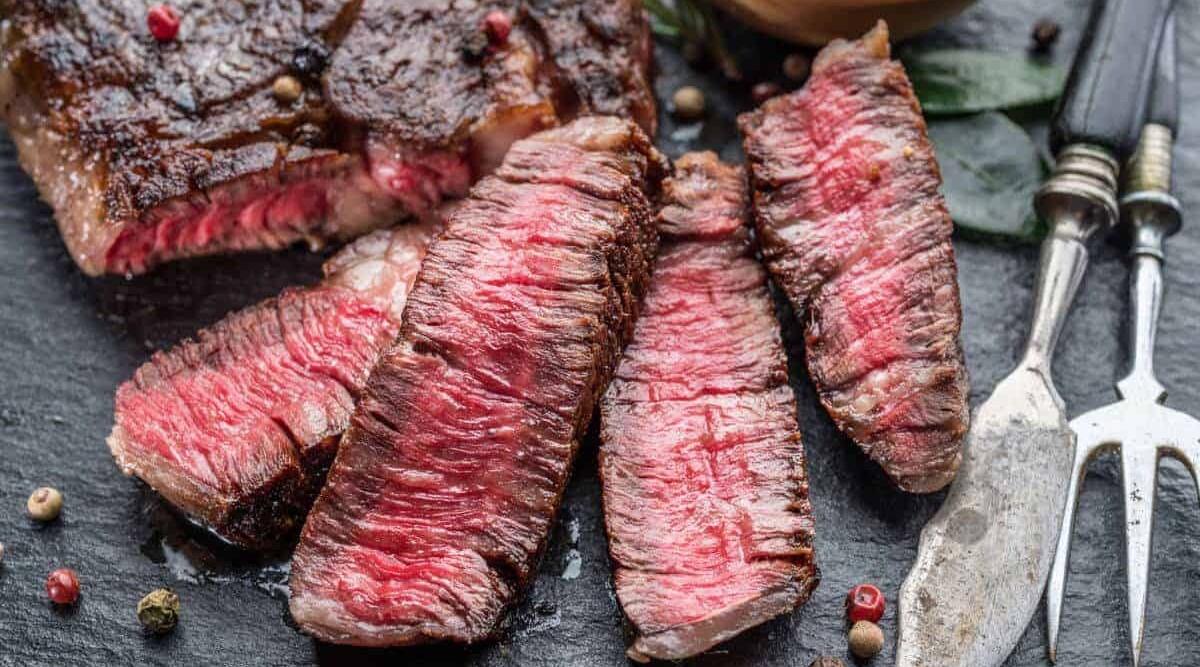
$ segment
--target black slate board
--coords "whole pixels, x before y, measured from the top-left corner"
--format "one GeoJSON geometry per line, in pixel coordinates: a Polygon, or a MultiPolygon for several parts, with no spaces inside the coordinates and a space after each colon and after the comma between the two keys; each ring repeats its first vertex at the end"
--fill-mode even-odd
{"type": "MultiPolygon", "coordinates": [[[[300,251],[186,262],[133,281],[85,278],[69,262],[47,210],[14,160],[12,145],[0,140],[0,363],[6,383],[0,393],[0,540],[8,547],[0,573],[0,666],[83,665],[507,665],[600,667],[625,664],[623,622],[613,595],[599,510],[594,438],[585,450],[538,578],[503,640],[468,649],[444,647],[391,651],[360,651],[317,644],[296,630],[286,613],[285,564],[248,562],[199,539],[144,486],[119,474],[102,442],[111,425],[113,391],[147,355],[244,305],[316,277],[322,257],[300,251]],[[174,586],[183,600],[183,620],[176,632],[162,639],[144,636],[133,613],[139,596],[160,584],[174,586]],[[42,586],[47,572],[62,565],[78,570],[85,590],[79,606],[64,612],[51,608],[42,586]],[[26,494],[41,484],[63,489],[67,502],[63,520],[41,528],[24,517],[26,494]]],[[[884,623],[889,645],[874,664],[891,664],[895,631],[895,595],[914,555],[920,528],[942,499],[900,494],[836,433],[818,406],[802,371],[795,327],[788,328],[818,531],[817,554],[824,580],[808,605],[691,661],[704,666],[767,665],[805,666],[820,653],[846,657],[841,604],[851,584],[873,580],[890,596],[884,623]]],[[[1128,664],[1119,472],[1112,458],[1101,461],[1087,480],[1067,601],[1060,665],[1128,664]]],[[[1200,502],[1182,466],[1163,464],[1144,666],[1200,665],[1200,502]]],[[[965,317],[965,345],[977,404],[1016,359],[1027,326],[1037,249],[957,239],[965,317]]],[[[1055,376],[1072,415],[1111,401],[1111,383],[1122,366],[1127,267],[1118,248],[1099,247],[1059,350],[1055,376]]],[[[1171,240],[1158,360],[1161,380],[1172,390],[1171,405],[1200,416],[1200,354],[1195,344],[1200,315],[1200,229],[1193,225],[1171,240]]],[[[1065,25],[1054,59],[1067,63],[1080,34],[1087,1],[987,0],[921,41],[1010,51],[1025,49],[1032,21],[1049,14],[1065,25]]],[[[660,145],[670,153],[712,147],[727,159],[740,159],[732,116],[751,105],[745,86],[727,86],[715,73],[689,69],[672,48],[660,44],[658,92],[664,100],[683,81],[703,86],[713,112],[703,126],[678,127],[665,115],[660,145]]],[[[1177,191],[1190,211],[1200,210],[1200,122],[1186,112],[1200,102],[1200,0],[1180,0],[1184,107],[1182,146],[1177,152],[1177,191]]],[[[742,32],[734,43],[753,79],[774,75],[786,46],[742,32]]],[[[1008,663],[1012,666],[1046,665],[1044,633],[1039,616],[1008,663]]]]}

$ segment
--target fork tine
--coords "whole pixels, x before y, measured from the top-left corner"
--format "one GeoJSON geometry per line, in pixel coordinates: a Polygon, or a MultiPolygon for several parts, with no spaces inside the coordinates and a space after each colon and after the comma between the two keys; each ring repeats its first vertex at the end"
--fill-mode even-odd
{"type": "Polygon", "coordinates": [[[1144,634],[1147,591],[1150,564],[1153,512],[1155,503],[1158,456],[1157,448],[1127,445],[1121,448],[1123,483],[1125,498],[1128,604],[1130,619],[1130,637],[1134,667],[1138,667],[1144,634]]]}
{"type": "Polygon", "coordinates": [[[1077,430],[1077,439],[1072,474],[1069,478],[1067,496],[1055,554],[1047,586],[1046,596],[1048,651],[1050,662],[1056,662],[1057,642],[1060,625],[1074,521],[1078,503],[1078,494],[1084,480],[1090,462],[1100,448],[1080,438],[1077,430]]]}

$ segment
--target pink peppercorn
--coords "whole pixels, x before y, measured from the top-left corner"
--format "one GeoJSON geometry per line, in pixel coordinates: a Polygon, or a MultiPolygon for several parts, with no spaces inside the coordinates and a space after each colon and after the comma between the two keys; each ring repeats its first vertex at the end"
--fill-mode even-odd
{"type": "Polygon", "coordinates": [[[71,569],[63,568],[52,571],[46,581],[46,588],[49,598],[55,603],[65,605],[73,604],[78,599],[80,592],[80,586],[77,576],[71,569]]]}
{"type": "Polygon", "coordinates": [[[508,14],[502,10],[496,9],[488,12],[483,19],[483,29],[487,35],[490,42],[494,45],[500,45],[506,43],[512,29],[512,20],[508,14]]]}
{"type": "Polygon", "coordinates": [[[147,25],[152,35],[160,42],[172,41],[177,35],[180,28],[180,17],[174,9],[165,4],[152,7],[147,15],[147,25]]]}
{"type": "Polygon", "coordinates": [[[878,622],[883,615],[886,604],[884,595],[876,586],[869,584],[864,584],[853,587],[847,598],[846,603],[848,620],[852,623],[856,623],[860,621],[878,622]]]}

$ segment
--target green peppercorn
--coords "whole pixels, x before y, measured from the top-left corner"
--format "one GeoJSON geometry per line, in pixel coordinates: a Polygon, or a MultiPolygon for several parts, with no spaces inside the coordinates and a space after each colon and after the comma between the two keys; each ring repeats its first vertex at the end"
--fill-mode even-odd
{"type": "Polygon", "coordinates": [[[848,635],[848,641],[850,650],[853,655],[864,660],[872,658],[883,650],[884,636],[881,627],[869,621],[857,621],[851,628],[848,635]]]}
{"type": "Polygon", "coordinates": [[[63,506],[63,495],[55,489],[48,487],[42,487],[35,490],[30,496],[27,502],[27,512],[32,519],[42,522],[50,522],[59,517],[63,506]]]}
{"type": "Polygon", "coordinates": [[[175,627],[179,619],[180,603],[178,596],[171,589],[161,588],[150,592],[141,599],[137,607],[137,617],[145,629],[156,634],[161,634],[169,632],[175,627]]]}
{"type": "Polygon", "coordinates": [[[683,120],[696,120],[704,115],[705,107],[705,98],[703,92],[693,86],[684,86],[675,91],[672,98],[675,115],[683,120]]]}

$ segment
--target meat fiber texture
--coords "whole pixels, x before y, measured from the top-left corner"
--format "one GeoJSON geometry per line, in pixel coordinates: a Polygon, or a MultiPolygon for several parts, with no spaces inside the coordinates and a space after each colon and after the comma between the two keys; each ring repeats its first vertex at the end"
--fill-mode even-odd
{"type": "Polygon", "coordinates": [[[465,0],[265,0],[253,3],[195,0],[171,3],[183,20],[178,37],[165,43],[153,39],[146,26],[147,3],[113,0],[0,0],[0,114],[43,198],[52,206],[68,251],[86,273],[136,274],[171,259],[230,251],[281,247],[303,240],[316,247],[331,239],[344,240],[433,208],[442,198],[463,196],[472,181],[495,166],[513,140],[584,113],[610,113],[635,118],[652,134],[656,110],[648,80],[651,56],[648,23],[637,0],[505,0],[487,5],[465,0]],[[484,13],[493,7],[507,10],[515,24],[506,42],[489,44],[480,27],[484,13]],[[273,94],[274,80],[287,74],[302,84],[298,100],[280,100],[273,94]]]}
{"type": "Polygon", "coordinates": [[[682,156],[664,187],[663,207],[658,219],[663,245],[635,332],[602,403],[600,467],[606,521],[617,595],[638,636],[627,653],[635,660],[676,660],[693,656],[806,600],[818,581],[812,550],[813,525],[793,391],[789,388],[786,360],[764,269],[755,259],[746,217],[746,190],[741,169],[720,163],[712,152],[682,156]]]}
{"type": "Polygon", "coordinates": [[[554,520],[582,434],[633,327],[658,241],[647,196],[655,191],[666,165],[636,124],[610,117],[592,117],[515,143],[496,175],[482,180],[448,218],[445,231],[433,243],[409,301],[399,339],[377,365],[294,553],[290,582],[292,615],[302,629],[322,640],[355,645],[404,645],[436,640],[475,642],[489,637],[531,577],[554,520]]]}
{"type": "Polygon", "coordinates": [[[271,547],[296,531],[317,493],[371,369],[393,340],[400,326],[402,310],[437,222],[431,220],[368,234],[327,261],[325,279],[317,286],[287,290],[280,296],[234,314],[170,350],[156,354],[117,390],[115,424],[107,443],[122,470],[145,481],[172,504],[230,542],[246,548],[271,547]]]}
{"type": "Polygon", "coordinates": [[[767,267],[799,313],[807,315],[806,343],[809,370],[823,403],[834,420],[904,491],[929,493],[950,483],[960,463],[962,440],[968,428],[968,381],[960,344],[961,313],[949,214],[939,190],[941,180],[921,112],[902,65],[889,59],[888,29],[883,22],[857,42],[834,41],[817,56],[810,79],[802,90],[771,100],[740,118],[751,177],[756,222],[767,267]]]}

